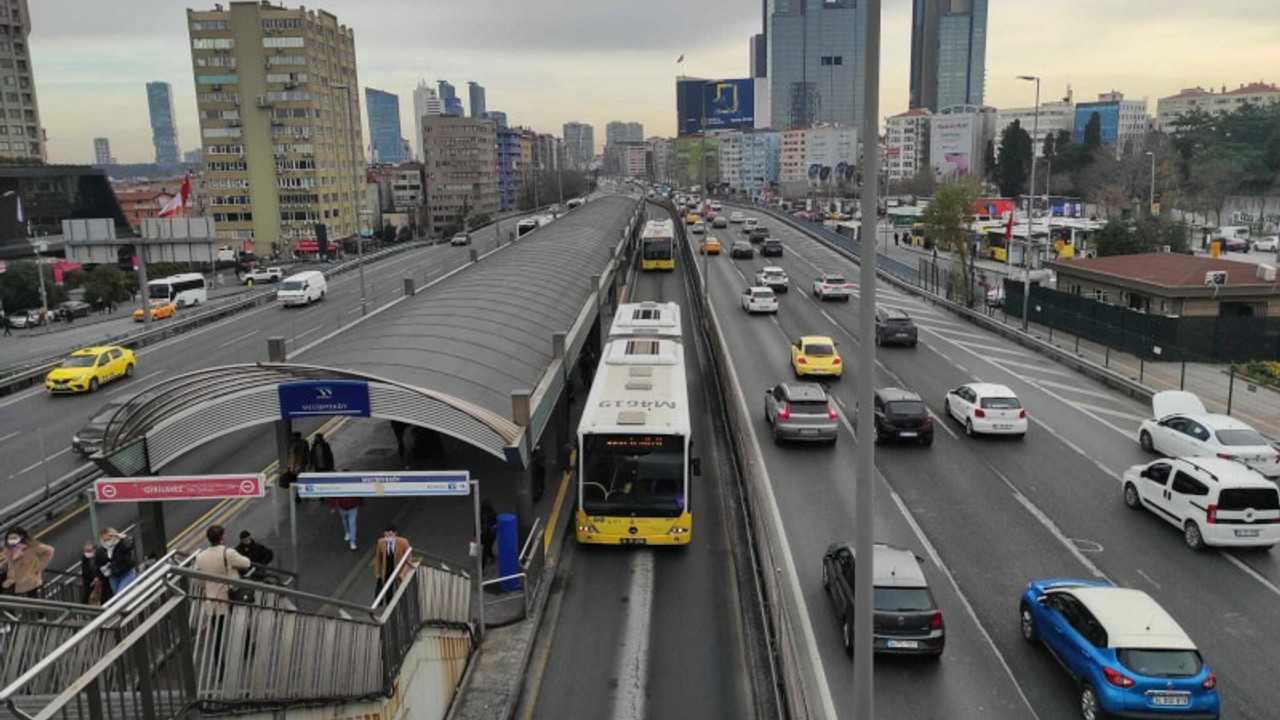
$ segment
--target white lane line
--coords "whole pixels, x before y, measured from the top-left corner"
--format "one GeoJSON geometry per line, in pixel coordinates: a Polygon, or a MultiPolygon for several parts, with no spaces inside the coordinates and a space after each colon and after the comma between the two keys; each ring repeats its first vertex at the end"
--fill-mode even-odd
{"type": "Polygon", "coordinates": [[[1079,409],[1085,409],[1113,416],[1130,420],[1139,425],[1146,417],[1117,409],[1077,402],[1074,405],[1079,409]]]}
{"type": "Polygon", "coordinates": [[[1047,424],[1035,417],[1030,417],[1029,421],[1041,426],[1052,436],[1060,441],[1087,460],[1091,462],[1107,476],[1116,477],[1122,474],[1122,471],[1110,468],[1105,465],[1092,454],[1088,453],[1076,443],[1055,430],[1047,424]]]}
{"type": "Polygon", "coordinates": [[[1020,367],[1031,371],[1072,378],[1078,378],[1079,374],[1074,371],[1057,369],[1036,364],[1016,361],[1003,358],[988,358],[988,361],[1003,367],[1007,365],[1011,365],[1015,367],[1020,367]]]}
{"type": "Polygon", "coordinates": [[[653,554],[645,549],[632,555],[630,579],[626,617],[617,672],[618,686],[611,715],[612,720],[647,720],[646,701],[648,686],[649,651],[651,638],[652,606],[654,591],[654,567],[653,554]]]}
{"type": "Polygon", "coordinates": [[[42,461],[38,461],[10,476],[12,478],[26,473],[40,466],[42,463],[51,461],[56,458],[71,451],[69,447],[49,456],[42,461]]]}
{"type": "Polygon", "coordinates": [[[960,341],[952,341],[966,348],[982,350],[989,352],[996,352],[1026,358],[1033,357],[1031,354],[1021,350],[992,346],[979,343],[960,341]]]}
{"type": "Polygon", "coordinates": [[[137,385],[148,379],[156,377],[165,373],[165,371],[159,371],[136,377],[132,382],[122,385],[118,385],[101,393],[105,397],[124,390],[131,389],[137,390],[137,385]]]}
{"type": "Polygon", "coordinates": [[[930,409],[928,409],[929,415],[933,418],[935,428],[940,428],[948,434],[954,439],[958,441],[959,437],[958,434],[949,427],[949,423],[947,418],[941,417],[936,414],[930,409]]]}
{"type": "Polygon", "coordinates": [[[1224,550],[1220,552],[1229,562],[1258,582],[1265,588],[1280,597],[1280,587],[1266,578],[1234,555],[1224,550]]]}
{"type": "MultiPolygon", "coordinates": [[[[1046,386],[1070,392],[1076,394],[1081,394],[1105,400],[1114,401],[1119,399],[1115,393],[1108,393],[1089,389],[1048,380],[1039,380],[1035,383],[1040,386],[1046,386]]],[[[1139,419],[1145,419],[1150,416],[1143,416],[1139,419]]]]}
{"type": "Polygon", "coordinates": [[[0,408],[2,408],[41,394],[45,393],[42,383],[30,390],[16,394],[12,398],[0,403],[0,408]]]}
{"type": "Polygon", "coordinates": [[[1140,568],[1135,570],[1139,574],[1149,582],[1153,586],[1158,590],[1161,590],[1161,585],[1155,581],[1140,568]]]}
{"type": "Polygon", "coordinates": [[[259,330],[254,330],[225,342],[222,345],[233,345],[254,336],[258,334],[259,330]]]}
{"type": "Polygon", "coordinates": [[[18,436],[21,432],[14,432],[7,435],[0,437],[0,442],[3,442],[14,437],[18,436]]]}
{"type": "Polygon", "coordinates": [[[1100,579],[1109,580],[1105,574],[1088,558],[1079,549],[1045,513],[1028,498],[1020,492],[1016,486],[999,470],[988,462],[987,468],[1005,484],[1014,497],[1040,524],[1084,566],[1096,577],[1100,579]]]}
{"type": "Polygon", "coordinates": [[[316,326],[295,335],[294,340],[304,337],[321,329],[321,326],[316,326]]]}

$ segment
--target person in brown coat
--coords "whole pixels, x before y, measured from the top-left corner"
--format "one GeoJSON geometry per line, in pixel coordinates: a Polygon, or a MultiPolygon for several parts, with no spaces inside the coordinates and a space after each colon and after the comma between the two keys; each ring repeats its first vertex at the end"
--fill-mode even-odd
{"type": "MultiPolygon", "coordinates": [[[[210,545],[195,556],[194,569],[202,573],[231,580],[240,580],[240,571],[251,568],[251,561],[236,550],[224,546],[225,530],[224,526],[213,524],[206,529],[206,537],[210,545]]],[[[209,616],[209,632],[213,640],[214,648],[213,656],[221,669],[223,641],[226,629],[225,623],[230,602],[230,585],[214,580],[204,580],[204,613],[209,616]]]]}
{"type": "Polygon", "coordinates": [[[14,527],[7,532],[5,546],[0,557],[0,572],[4,574],[3,591],[33,598],[37,597],[43,584],[43,573],[53,559],[54,549],[32,538],[26,530],[20,527],[14,527]]]}
{"type": "MultiPolygon", "coordinates": [[[[384,528],[383,536],[376,542],[374,555],[372,563],[375,575],[375,599],[389,580],[390,575],[410,551],[410,545],[407,539],[398,536],[398,528],[392,523],[384,528]]],[[[412,570],[406,562],[397,577],[391,579],[397,584],[405,579],[411,574],[412,570]]],[[[394,585],[384,598],[384,602],[389,602],[396,589],[394,585]]]]}

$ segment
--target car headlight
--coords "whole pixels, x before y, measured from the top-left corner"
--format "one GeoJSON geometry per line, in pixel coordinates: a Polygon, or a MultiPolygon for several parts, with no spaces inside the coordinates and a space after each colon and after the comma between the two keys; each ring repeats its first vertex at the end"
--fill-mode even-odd
{"type": "Polygon", "coordinates": [[[79,436],[77,435],[73,435],[72,439],[72,443],[73,445],[77,445],[81,444],[81,440],[79,436]]]}

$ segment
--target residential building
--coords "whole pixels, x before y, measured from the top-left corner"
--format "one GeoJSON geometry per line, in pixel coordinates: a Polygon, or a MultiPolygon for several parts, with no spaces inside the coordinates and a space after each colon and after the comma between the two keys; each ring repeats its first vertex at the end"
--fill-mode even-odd
{"type": "Polygon", "coordinates": [[[572,121],[564,124],[563,129],[563,136],[566,147],[568,168],[578,170],[587,170],[595,154],[594,133],[593,125],[572,121]]]}
{"type": "Polygon", "coordinates": [[[1227,113],[1238,109],[1245,104],[1264,105],[1280,102],[1280,86],[1256,81],[1228,91],[1224,85],[1219,93],[1199,87],[1182,89],[1177,95],[1157,99],[1157,111],[1154,128],[1166,133],[1174,130],[1173,123],[1180,117],[1197,111],[1212,115],[1227,113]]]}
{"type": "Polygon", "coordinates": [[[503,212],[518,209],[520,193],[523,187],[524,171],[521,152],[521,130],[517,128],[498,127],[496,131],[496,140],[499,210],[503,212]]]}
{"type": "Polygon", "coordinates": [[[720,181],[727,186],[731,192],[741,191],[742,185],[742,149],[744,133],[738,132],[719,133],[718,154],[718,160],[721,171],[720,181]]]}
{"type": "MultiPolygon", "coordinates": [[[[652,137],[646,140],[647,166],[647,174],[653,181],[665,184],[671,184],[675,182],[674,156],[675,152],[674,145],[670,139],[659,137],[652,137]]],[[[566,140],[566,150],[570,149],[566,140]]]]}
{"type": "Polygon", "coordinates": [[[1101,93],[1097,102],[1080,103],[1076,105],[1073,135],[1073,141],[1077,143],[1083,142],[1086,128],[1092,116],[1096,113],[1100,120],[1102,145],[1113,146],[1117,155],[1122,154],[1130,141],[1140,141],[1150,128],[1151,120],[1147,112],[1147,100],[1126,100],[1122,92],[1101,93]]]}
{"type": "Polygon", "coordinates": [[[776,130],[788,130],[814,126],[824,123],[855,127],[861,125],[864,100],[862,63],[866,34],[866,3],[853,0],[769,0],[766,10],[766,28],[771,125],[776,130]]]}
{"type": "Polygon", "coordinates": [[[1280,284],[1261,277],[1263,270],[1257,264],[1176,253],[1149,253],[1141,254],[1045,261],[1045,265],[1057,272],[1057,290],[1154,315],[1185,317],[1221,316],[1235,318],[1256,317],[1280,317],[1280,284]],[[1206,275],[1224,272],[1227,276],[1222,284],[1206,284],[1206,275]]]}
{"type": "Polygon", "coordinates": [[[499,210],[498,175],[496,160],[497,135],[495,124],[489,120],[442,115],[423,117],[423,144],[429,232],[434,233],[449,225],[462,222],[465,217],[479,213],[492,214],[499,210]]]}
{"type": "Polygon", "coordinates": [[[410,159],[404,156],[404,145],[401,135],[401,125],[398,95],[369,87],[365,87],[365,97],[370,137],[371,163],[397,164],[406,162],[410,159]]]}
{"type": "Polygon", "coordinates": [[[474,118],[485,118],[486,112],[486,107],[485,88],[475,81],[468,81],[468,85],[470,116],[474,118]]]}
{"type": "Polygon", "coordinates": [[[673,161],[675,179],[680,186],[696,185],[701,186],[713,185],[721,182],[718,147],[720,140],[719,136],[709,135],[705,137],[689,137],[677,138],[674,142],[675,151],[673,161]]]}
{"type": "Polygon", "coordinates": [[[209,11],[187,10],[204,159],[204,199],[220,239],[256,243],[255,252],[315,252],[317,224],[325,224],[330,241],[355,236],[365,192],[354,32],[327,11],[284,7],[254,2],[233,2],[209,11]]]}
{"type": "Polygon", "coordinates": [[[922,108],[935,111],[941,108],[963,105],[981,106],[984,99],[988,0],[913,0],[913,10],[911,43],[910,108],[922,108]]]}
{"type": "Polygon", "coordinates": [[[46,136],[42,128],[28,40],[32,28],[27,0],[11,0],[0,7],[0,27],[5,31],[0,46],[0,85],[4,89],[0,94],[0,115],[8,119],[8,135],[0,138],[0,158],[47,159],[46,136]]]}
{"type": "Polygon", "coordinates": [[[417,148],[417,157],[421,160],[423,135],[422,126],[422,117],[428,115],[443,115],[443,105],[435,88],[428,85],[425,80],[420,80],[413,93],[414,123],[414,142],[417,148]]]}
{"type": "Polygon", "coordinates": [[[1000,134],[1016,120],[1029,135],[1038,127],[1038,138],[1033,142],[1037,156],[1043,156],[1044,139],[1049,136],[1055,136],[1062,131],[1072,134],[1075,126],[1075,107],[1069,90],[1067,97],[1059,101],[1042,102],[1039,107],[1038,120],[1035,106],[998,109],[996,115],[996,132],[997,144],[1000,134]]]}
{"type": "Polygon", "coordinates": [[[533,169],[539,171],[557,171],[563,168],[564,145],[561,139],[547,133],[536,133],[533,139],[532,150],[532,157],[533,169]]]}
{"type": "Polygon", "coordinates": [[[996,114],[994,108],[969,105],[960,105],[941,109],[930,118],[929,158],[938,180],[947,181],[972,174],[982,178],[985,173],[985,152],[988,142],[993,141],[995,134],[996,114]]]}
{"type": "Polygon", "coordinates": [[[750,197],[756,197],[763,191],[768,190],[778,182],[778,170],[780,134],[772,131],[741,132],[740,169],[740,184],[737,188],[750,197]]]}
{"type": "Polygon", "coordinates": [[[807,176],[806,155],[806,149],[807,131],[802,129],[781,131],[780,136],[779,163],[779,182],[784,183],[797,183],[805,181],[807,176]]]}
{"type": "Polygon", "coordinates": [[[116,200],[134,232],[141,232],[145,219],[157,217],[161,209],[174,198],[174,194],[160,188],[151,188],[147,189],[121,190],[115,190],[116,200]]]}
{"type": "Polygon", "coordinates": [[[165,168],[173,168],[179,164],[179,145],[170,83],[157,81],[147,83],[146,88],[155,159],[156,164],[165,168]]]}
{"type": "Polygon", "coordinates": [[[99,166],[104,165],[114,164],[115,160],[111,154],[109,142],[108,138],[102,137],[98,137],[93,139],[94,157],[94,164],[99,166]]]}
{"type": "Polygon", "coordinates": [[[929,165],[929,142],[932,113],[924,108],[914,108],[886,119],[886,140],[883,164],[883,171],[889,180],[901,180],[914,178],[921,170],[929,165]]]}
{"type": "Polygon", "coordinates": [[[508,128],[508,117],[506,112],[494,110],[486,110],[481,115],[482,118],[494,121],[498,128],[508,128]]]}
{"type": "Polygon", "coordinates": [[[391,194],[392,206],[397,213],[413,214],[423,207],[426,201],[424,167],[422,163],[412,162],[406,162],[391,168],[391,194]]]}
{"type": "Polygon", "coordinates": [[[455,117],[464,117],[463,107],[461,101],[457,95],[455,86],[444,80],[438,80],[439,93],[444,115],[455,117]]]}
{"type": "Polygon", "coordinates": [[[641,178],[646,177],[647,167],[647,157],[646,148],[643,142],[637,143],[629,141],[622,148],[623,152],[621,170],[621,174],[627,177],[634,177],[641,178]]]}

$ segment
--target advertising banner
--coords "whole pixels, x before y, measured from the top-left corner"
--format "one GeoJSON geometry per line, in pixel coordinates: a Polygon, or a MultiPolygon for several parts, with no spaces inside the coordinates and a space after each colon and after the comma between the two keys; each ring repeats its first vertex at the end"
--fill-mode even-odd
{"type": "Polygon", "coordinates": [[[336,416],[370,417],[370,407],[368,385],[365,381],[343,380],[285,382],[278,385],[278,395],[282,419],[289,419],[309,417],[336,416]]]}
{"type": "Polygon", "coordinates": [[[975,126],[978,119],[978,115],[949,116],[934,116],[931,125],[931,153],[933,166],[939,170],[943,179],[954,179],[969,174],[976,160],[973,156],[975,126]]]}
{"type": "Polygon", "coordinates": [[[686,79],[677,81],[678,136],[685,137],[701,134],[705,119],[705,129],[711,131],[749,129],[754,127],[755,104],[754,81],[749,78],[718,80],[686,79]]]}
{"type": "Polygon", "coordinates": [[[95,498],[98,503],[162,501],[179,500],[205,500],[251,498],[263,497],[265,493],[265,484],[261,475],[208,475],[204,476],[164,476],[128,478],[105,478],[97,480],[94,485],[95,498]]]}
{"type": "Polygon", "coordinates": [[[402,496],[467,496],[470,492],[470,479],[468,471],[452,471],[398,472],[382,473],[372,471],[368,472],[328,473],[300,473],[297,482],[298,495],[303,498],[402,496]]]}

